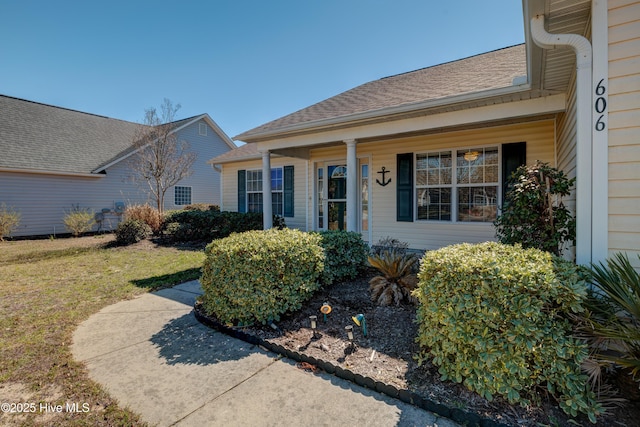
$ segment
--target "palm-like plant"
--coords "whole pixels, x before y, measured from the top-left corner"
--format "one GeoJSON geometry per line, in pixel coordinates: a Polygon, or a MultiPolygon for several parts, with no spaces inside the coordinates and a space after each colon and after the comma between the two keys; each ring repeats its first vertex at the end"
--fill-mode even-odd
{"type": "Polygon", "coordinates": [[[412,254],[406,254],[394,248],[389,250],[385,250],[377,254],[370,255],[368,259],[370,265],[378,270],[382,274],[374,277],[369,281],[372,301],[376,301],[380,305],[386,306],[391,304],[392,302],[398,305],[404,300],[415,303],[415,299],[410,292],[416,288],[418,280],[412,269],[418,260],[416,256],[412,254]]]}
{"type": "Polygon", "coordinates": [[[631,375],[634,380],[640,381],[640,275],[633,267],[625,254],[619,253],[607,260],[606,264],[592,265],[592,279],[594,286],[594,296],[587,304],[588,311],[587,322],[582,324],[581,331],[587,335],[592,352],[592,358],[602,366],[617,366],[631,375]]]}

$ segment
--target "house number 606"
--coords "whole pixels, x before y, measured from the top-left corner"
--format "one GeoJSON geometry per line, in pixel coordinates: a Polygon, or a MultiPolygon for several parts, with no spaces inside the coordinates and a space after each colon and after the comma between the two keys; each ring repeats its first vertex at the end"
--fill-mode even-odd
{"type": "Polygon", "coordinates": [[[603,86],[604,79],[601,79],[595,89],[595,94],[597,97],[594,104],[595,111],[600,115],[595,124],[595,130],[600,132],[604,130],[606,126],[605,122],[603,120],[604,116],[607,106],[607,102],[605,97],[606,89],[604,85],[603,86]]]}

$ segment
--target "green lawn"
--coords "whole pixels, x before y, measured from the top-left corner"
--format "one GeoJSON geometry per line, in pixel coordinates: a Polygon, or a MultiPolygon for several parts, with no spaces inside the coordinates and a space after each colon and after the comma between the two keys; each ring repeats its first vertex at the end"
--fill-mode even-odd
{"type": "Polygon", "coordinates": [[[23,415],[0,413],[0,425],[141,425],[137,416],[124,408],[120,408],[99,385],[90,380],[83,365],[74,361],[71,354],[72,333],[81,322],[104,307],[149,291],[170,286],[199,277],[204,255],[202,250],[154,246],[149,241],[126,247],[116,247],[110,244],[113,240],[112,235],[71,239],[39,240],[0,242],[0,403],[26,403],[64,405],[68,402],[88,403],[91,411],[80,414],[56,414],[39,412],[23,415]]]}

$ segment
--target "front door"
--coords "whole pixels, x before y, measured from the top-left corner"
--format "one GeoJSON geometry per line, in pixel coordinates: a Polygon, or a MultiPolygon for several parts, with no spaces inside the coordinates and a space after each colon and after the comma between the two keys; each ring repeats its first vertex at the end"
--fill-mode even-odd
{"type": "MultiPolygon", "coordinates": [[[[347,216],[347,167],[345,163],[339,162],[332,162],[316,167],[316,228],[320,230],[346,230],[347,216]]],[[[369,211],[368,164],[367,159],[360,159],[359,164],[360,171],[359,177],[360,181],[359,186],[363,193],[358,195],[359,219],[359,226],[364,238],[368,241],[368,215],[369,211]]]]}

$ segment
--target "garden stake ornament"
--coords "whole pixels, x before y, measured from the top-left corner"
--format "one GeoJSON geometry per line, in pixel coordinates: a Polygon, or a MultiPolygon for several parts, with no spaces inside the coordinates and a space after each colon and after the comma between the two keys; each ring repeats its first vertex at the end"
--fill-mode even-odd
{"type": "Polygon", "coordinates": [[[327,320],[327,316],[332,310],[331,306],[327,303],[329,302],[324,302],[320,309],[324,316],[324,321],[326,324],[327,320]]]}
{"type": "Polygon", "coordinates": [[[366,321],[364,314],[356,314],[358,315],[352,317],[353,322],[358,326],[362,326],[363,336],[365,337],[367,336],[367,332],[366,321]]]}

